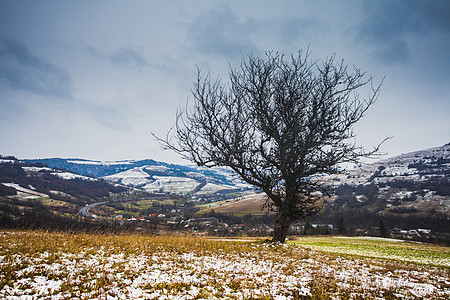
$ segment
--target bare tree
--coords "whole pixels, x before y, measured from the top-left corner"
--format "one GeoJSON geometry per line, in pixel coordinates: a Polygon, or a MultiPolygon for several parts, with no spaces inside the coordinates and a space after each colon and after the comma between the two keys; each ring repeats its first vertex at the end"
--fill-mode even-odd
{"type": "Polygon", "coordinates": [[[321,209],[320,192],[325,188],[324,183],[313,178],[320,174],[331,174],[339,172],[339,164],[345,162],[357,162],[378,152],[379,145],[369,152],[355,145],[352,127],[360,119],[377,98],[381,85],[373,86],[373,78],[356,68],[350,71],[343,61],[337,63],[334,56],[322,61],[310,62],[308,51],[304,56],[300,50],[298,55],[289,57],[279,53],[266,53],[266,58],[259,58],[252,55],[243,60],[239,69],[230,69],[229,83],[223,84],[220,79],[212,80],[209,74],[203,78],[200,69],[192,91],[194,99],[193,107],[178,110],[176,123],[165,139],[158,139],[166,149],[171,149],[201,166],[223,166],[231,168],[245,181],[261,189],[268,197],[265,207],[277,212],[273,241],[284,243],[290,224],[294,221],[316,213],[321,209]],[[367,98],[361,99],[356,90],[364,86],[369,88],[367,98]]]}

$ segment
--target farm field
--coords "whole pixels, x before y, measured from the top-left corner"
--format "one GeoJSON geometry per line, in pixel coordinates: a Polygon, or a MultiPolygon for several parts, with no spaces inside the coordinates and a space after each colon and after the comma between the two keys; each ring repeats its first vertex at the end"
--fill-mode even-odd
{"type": "Polygon", "coordinates": [[[395,261],[413,263],[421,265],[425,265],[450,268],[450,247],[441,247],[434,245],[408,242],[401,240],[390,239],[386,238],[368,237],[308,237],[306,238],[300,238],[292,242],[293,244],[300,245],[309,249],[329,253],[333,253],[350,257],[366,257],[389,261],[395,261]]]}
{"type": "Polygon", "coordinates": [[[168,199],[155,199],[133,200],[115,203],[114,202],[103,205],[97,207],[93,207],[90,211],[97,215],[104,217],[108,217],[111,215],[124,215],[138,217],[142,215],[148,215],[152,212],[156,212],[158,209],[164,208],[164,213],[171,208],[176,207],[175,203],[177,203],[177,199],[166,198],[168,199]]]}
{"type": "Polygon", "coordinates": [[[209,213],[213,210],[217,213],[228,214],[238,216],[243,216],[247,214],[258,215],[263,215],[268,213],[267,210],[261,210],[261,206],[265,203],[266,200],[262,194],[252,194],[247,196],[229,200],[219,201],[217,202],[200,205],[197,206],[200,210],[194,214],[197,216],[201,216],[205,214],[209,213]]]}
{"type": "Polygon", "coordinates": [[[0,231],[0,298],[7,299],[264,299],[448,299],[450,295],[450,248],[382,239],[331,237],[310,237],[290,240],[287,245],[275,245],[256,239],[217,239],[204,237],[180,236],[109,235],[56,233],[40,231],[0,231]]]}

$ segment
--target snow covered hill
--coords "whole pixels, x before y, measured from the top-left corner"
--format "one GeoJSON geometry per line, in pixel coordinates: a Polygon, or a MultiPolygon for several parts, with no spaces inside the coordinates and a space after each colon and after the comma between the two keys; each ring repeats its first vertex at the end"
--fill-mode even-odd
{"type": "MultiPolygon", "coordinates": [[[[336,211],[366,209],[378,215],[403,217],[409,215],[439,217],[450,215],[450,143],[442,146],[400,155],[395,157],[384,159],[374,163],[355,168],[343,174],[328,176],[321,178],[335,187],[337,191],[337,196],[331,206],[336,211]]],[[[84,176],[90,176],[152,192],[200,195],[225,191],[234,191],[251,190],[252,187],[233,176],[229,170],[218,168],[211,169],[194,166],[184,166],[164,163],[152,160],[103,162],[78,159],[42,159],[32,161],[41,163],[75,172],[84,176]]],[[[66,176],[62,172],[57,176],[66,176]]]]}
{"type": "Polygon", "coordinates": [[[222,191],[243,191],[252,189],[251,186],[242,182],[233,176],[232,173],[217,169],[194,168],[182,166],[171,165],[169,166],[161,166],[157,168],[154,166],[144,166],[136,167],[132,169],[104,177],[103,178],[109,181],[135,187],[140,188],[148,192],[157,193],[186,194],[191,193],[203,194],[214,193],[222,191]]]}
{"type": "Polygon", "coordinates": [[[322,215],[324,222],[330,222],[342,215],[350,225],[368,223],[370,218],[375,225],[382,217],[392,227],[402,226],[406,228],[429,228],[435,231],[450,232],[450,143],[442,146],[404,154],[390,158],[385,159],[353,169],[343,174],[324,177],[320,180],[324,180],[334,187],[335,193],[322,215]]]}
{"type": "Polygon", "coordinates": [[[182,194],[195,193],[199,195],[228,191],[242,191],[251,190],[252,186],[245,183],[238,179],[228,170],[221,168],[208,168],[193,166],[185,166],[165,163],[152,160],[144,160],[108,161],[104,162],[79,159],[69,159],[53,158],[51,159],[44,159],[28,160],[29,162],[45,164],[49,166],[67,170],[86,176],[92,176],[98,178],[102,178],[108,181],[142,189],[148,192],[182,194]]]}
{"type": "MultiPolygon", "coordinates": [[[[326,205],[321,213],[311,218],[311,222],[318,224],[333,224],[337,226],[339,219],[342,219],[349,233],[354,229],[364,229],[366,234],[382,220],[390,228],[412,229],[425,228],[437,232],[445,233],[443,240],[450,239],[450,143],[443,146],[405,154],[357,167],[339,175],[325,176],[318,178],[329,184],[332,189],[331,196],[326,198],[326,205]]],[[[244,199],[236,199],[236,201],[229,201],[220,206],[208,205],[201,214],[208,214],[213,208],[215,214],[240,214],[245,211],[254,214],[258,213],[263,200],[259,201],[260,205],[254,205],[254,201],[248,201],[244,199]]]]}
{"type": "Polygon", "coordinates": [[[450,143],[445,145],[424,150],[408,153],[378,161],[372,164],[367,164],[359,168],[357,167],[345,173],[326,177],[327,180],[331,180],[340,184],[366,184],[371,182],[376,183],[388,182],[393,180],[398,181],[422,181],[434,177],[448,178],[450,170],[450,143]]]}
{"type": "Polygon", "coordinates": [[[111,196],[111,194],[117,194],[131,190],[130,188],[111,183],[91,177],[77,174],[64,170],[36,163],[31,163],[14,158],[8,159],[0,158],[0,197],[7,197],[1,199],[3,204],[9,202],[16,204],[25,199],[40,199],[45,202],[46,200],[53,201],[58,201],[61,205],[58,209],[64,206],[68,212],[77,212],[77,207],[86,205],[86,204],[103,200],[111,196]]]}

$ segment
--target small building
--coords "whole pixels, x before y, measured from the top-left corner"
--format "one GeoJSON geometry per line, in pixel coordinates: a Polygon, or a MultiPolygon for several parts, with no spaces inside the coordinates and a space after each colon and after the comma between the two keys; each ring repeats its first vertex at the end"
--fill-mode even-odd
{"type": "Polygon", "coordinates": [[[219,221],[217,218],[213,217],[209,217],[205,218],[196,218],[190,219],[187,221],[190,226],[205,227],[212,227],[216,226],[219,222],[219,221]]]}
{"type": "Polygon", "coordinates": [[[327,228],[331,230],[334,228],[333,224],[311,224],[311,227],[314,228],[327,228]]]}
{"type": "Polygon", "coordinates": [[[431,236],[431,230],[427,229],[417,229],[417,230],[419,234],[422,238],[430,238],[431,236]]]}
{"type": "Polygon", "coordinates": [[[295,234],[302,233],[304,229],[304,225],[302,223],[298,222],[296,223],[294,223],[290,225],[289,230],[291,233],[295,234]]]}
{"type": "Polygon", "coordinates": [[[260,235],[268,235],[272,233],[275,230],[267,225],[263,224],[257,224],[255,225],[254,225],[252,229],[251,228],[252,233],[260,235]]]}

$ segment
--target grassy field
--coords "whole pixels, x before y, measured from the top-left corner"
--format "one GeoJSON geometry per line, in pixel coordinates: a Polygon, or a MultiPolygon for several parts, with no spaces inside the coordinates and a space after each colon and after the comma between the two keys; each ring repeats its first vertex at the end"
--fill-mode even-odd
{"type": "Polygon", "coordinates": [[[343,255],[350,257],[366,257],[389,261],[396,261],[448,268],[450,269],[450,248],[427,244],[406,242],[401,240],[369,237],[308,237],[306,238],[300,238],[289,243],[302,246],[312,250],[343,255]]]}
{"type": "MultiPolygon", "coordinates": [[[[108,217],[112,215],[126,215],[138,217],[142,215],[140,214],[145,211],[152,210],[153,212],[157,212],[159,207],[164,206],[173,206],[178,200],[170,198],[168,199],[155,199],[135,200],[117,203],[108,203],[104,205],[100,205],[92,208],[90,211],[95,214],[104,217],[108,217]]],[[[149,215],[148,211],[145,215],[149,215]]]]}
{"type": "Polygon", "coordinates": [[[362,238],[314,237],[291,240],[285,245],[275,245],[257,240],[219,239],[179,236],[110,235],[53,233],[38,231],[1,231],[0,236],[0,299],[7,299],[448,299],[450,295],[450,249],[420,244],[411,244],[397,241],[362,238]]]}

